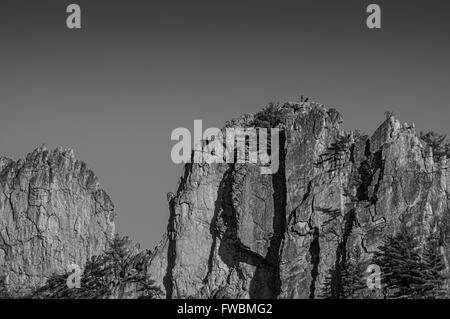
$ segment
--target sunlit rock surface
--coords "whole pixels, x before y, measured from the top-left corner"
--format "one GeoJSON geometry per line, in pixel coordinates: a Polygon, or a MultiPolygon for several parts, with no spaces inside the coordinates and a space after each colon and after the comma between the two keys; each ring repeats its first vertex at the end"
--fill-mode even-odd
{"type": "Polygon", "coordinates": [[[41,146],[23,160],[15,161],[0,157],[0,270],[6,277],[10,291],[23,291],[43,284],[52,274],[65,272],[70,264],[74,263],[82,267],[91,256],[101,254],[114,232],[114,206],[109,197],[100,187],[96,177],[86,164],[75,159],[73,151],[59,148],[51,151],[41,146]]]}
{"type": "MultiPolygon", "coordinates": [[[[341,128],[342,118],[337,111],[312,102],[302,103],[288,103],[278,107],[284,122],[278,126],[281,130],[280,169],[275,175],[261,175],[257,164],[187,164],[175,196],[170,199],[170,216],[166,234],[156,250],[149,268],[150,275],[164,288],[167,298],[319,298],[327,272],[345,256],[360,254],[363,262],[368,261],[385,236],[395,234],[401,225],[406,225],[421,242],[429,235],[444,228],[448,242],[449,236],[444,223],[449,217],[449,175],[445,157],[435,164],[431,148],[424,146],[413,126],[402,124],[390,114],[371,136],[362,135],[357,132],[346,132],[341,128]]],[[[227,123],[232,126],[251,126],[254,118],[250,114],[227,123]]],[[[448,256],[450,251],[444,247],[448,256]]]]}

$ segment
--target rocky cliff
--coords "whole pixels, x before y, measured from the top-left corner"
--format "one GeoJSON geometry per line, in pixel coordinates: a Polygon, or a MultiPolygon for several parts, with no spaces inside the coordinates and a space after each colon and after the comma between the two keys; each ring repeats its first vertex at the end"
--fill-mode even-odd
{"type": "MultiPolygon", "coordinates": [[[[167,298],[317,298],[324,284],[326,272],[343,259],[355,254],[368,261],[385,236],[395,234],[402,225],[408,228],[421,243],[429,235],[444,229],[449,215],[450,178],[445,157],[435,163],[431,149],[420,140],[413,125],[402,124],[390,114],[370,137],[354,132],[346,132],[341,128],[342,118],[337,111],[312,102],[290,103],[274,107],[278,118],[273,124],[281,129],[280,168],[275,175],[262,175],[256,164],[186,164],[176,194],[170,197],[169,207],[170,215],[166,234],[153,255],[149,270],[153,278],[163,286],[167,298]]],[[[229,126],[252,127],[260,116],[245,115],[228,123],[229,126]]],[[[450,251],[445,244],[445,255],[449,257],[450,251]]]]}
{"type": "MultiPolygon", "coordinates": [[[[432,149],[419,138],[413,125],[402,124],[390,114],[371,136],[341,129],[342,118],[338,112],[313,102],[300,102],[274,106],[254,115],[246,115],[228,122],[226,127],[276,127],[280,129],[279,169],[274,175],[262,175],[258,164],[186,164],[175,194],[168,196],[169,220],[166,233],[154,252],[139,254],[131,272],[134,276],[136,269],[149,275],[162,290],[162,296],[168,298],[319,298],[329,270],[347,259],[357,257],[367,264],[385,236],[395,234],[405,226],[421,244],[431,234],[444,233],[441,249],[446,259],[450,258],[450,232],[447,227],[450,211],[450,174],[447,168],[447,158],[434,159],[432,149]]],[[[17,162],[0,157],[0,275],[7,275],[8,289],[12,291],[40,286],[55,273],[64,274],[68,265],[74,263],[81,266],[93,256],[104,252],[114,232],[114,207],[108,195],[101,189],[93,172],[82,162],[75,159],[72,151],[59,149],[49,151],[42,147],[17,162]]],[[[112,292],[112,297],[140,297],[133,285],[127,281],[112,292]]]]}
{"type": "Polygon", "coordinates": [[[42,285],[53,273],[64,273],[69,265],[74,263],[82,267],[88,259],[103,252],[114,231],[114,206],[109,197],[100,187],[96,176],[84,163],[75,159],[73,151],[60,149],[50,151],[41,146],[23,160],[15,161],[5,158],[0,158],[0,275],[6,275],[8,290],[17,292],[42,285]]]}

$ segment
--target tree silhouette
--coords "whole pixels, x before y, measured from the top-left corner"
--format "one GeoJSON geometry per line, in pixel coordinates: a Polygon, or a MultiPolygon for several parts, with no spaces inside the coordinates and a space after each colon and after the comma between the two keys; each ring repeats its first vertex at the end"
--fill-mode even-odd
{"type": "Polygon", "coordinates": [[[439,160],[442,156],[447,156],[447,158],[450,158],[450,142],[446,142],[446,135],[442,135],[432,131],[430,131],[425,134],[422,132],[420,133],[420,137],[426,144],[430,146],[433,152],[433,156],[435,160],[439,160]]]}
{"type": "Polygon", "coordinates": [[[382,284],[384,293],[386,297],[403,299],[408,298],[420,298],[422,291],[420,288],[425,282],[421,276],[421,272],[424,271],[424,266],[421,262],[420,256],[417,252],[417,244],[412,236],[403,229],[400,233],[394,237],[389,236],[385,238],[382,246],[379,246],[372,262],[380,267],[382,274],[382,284]]]}
{"type": "Polygon", "coordinates": [[[447,293],[445,283],[445,278],[442,273],[445,268],[443,257],[439,249],[438,240],[432,237],[426,240],[422,253],[420,253],[419,245],[412,235],[403,228],[398,235],[394,237],[390,236],[385,239],[383,244],[375,254],[373,262],[381,267],[382,275],[382,283],[385,297],[390,298],[407,299],[430,298],[443,298],[447,297],[447,293]]]}
{"type": "Polygon", "coordinates": [[[64,299],[89,299],[122,298],[127,297],[128,294],[142,298],[157,298],[161,291],[150,278],[147,272],[146,266],[150,257],[150,251],[145,251],[139,252],[139,245],[133,245],[131,241],[128,237],[121,237],[116,235],[109,248],[102,255],[93,257],[90,261],[86,263],[84,272],[81,278],[81,288],[69,288],[67,285],[67,279],[69,274],[55,275],[50,278],[45,285],[37,290],[32,296],[33,298],[64,299]],[[126,287],[134,287],[131,292],[126,292],[126,287]]]}
{"type": "Polygon", "coordinates": [[[9,292],[7,288],[6,280],[6,276],[0,276],[0,299],[9,299],[12,297],[9,292]]]}
{"type": "Polygon", "coordinates": [[[347,258],[341,263],[339,263],[329,270],[324,283],[321,297],[327,299],[351,299],[356,297],[358,291],[364,288],[365,286],[363,279],[364,268],[362,267],[361,258],[359,252],[355,251],[352,258],[347,258]]]}
{"type": "Polygon", "coordinates": [[[444,258],[441,252],[440,247],[439,239],[434,237],[428,237],[422,256],[422,262],[424,263],[425,269],[422,275],[425,280],[425,284],[421,287],[424,292],[423,297],[426,298],[436,299],[448,297],[447,292],[445,270],[446,270],[444,258]]]}
{"type": "Polygon", "coordinates": [[[274,103],[272,102],[261,111],[255,114],[254,119],[252,125],[256,127],[268,128],[272,128],[276,127],[280,124],[283,124],[285,121],[285,117],[279,103],[274,103]]]}

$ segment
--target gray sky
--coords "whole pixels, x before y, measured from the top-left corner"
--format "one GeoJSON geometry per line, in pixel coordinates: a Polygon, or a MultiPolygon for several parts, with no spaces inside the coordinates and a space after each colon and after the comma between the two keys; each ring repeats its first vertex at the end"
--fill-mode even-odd
{"type": "Polygon", "coordinates": [[[448,134],[450,87],[449,2],[436,0],[421,1],[363,1],[359,0],[260,1],[168,1],[16,1],[2,1],[0,8],[0,155],[18,159],[45,142],[51,148],[61,146],[75,148],[76,157],[88,163],[114,201],[118,212],[117,229],[148,247],[154,247],[165,231],[168,217],[166,193],[174,190],[183,168],[171,163],[170,151],[174,143],[170,139],[171,131],[180,126],[193,130],[193,119],[202,119],[204,127],[221,127],[225,121],[242,113],[255,113],[268,102],[296,100],[303,94],[340,111],[344,117],[346,129],[358,129],[370,133],[384,120],[384,111],[390,109],[404,122],[415,122],[419,129],[431,129],[448,134]],[[365,7],[374,2],[382,6],[382,29],[375,31],[365,28],[365,7]],[[82,30],[68,30],[65,26],[66,6],[74,2],[82,7],[82,30]]]}

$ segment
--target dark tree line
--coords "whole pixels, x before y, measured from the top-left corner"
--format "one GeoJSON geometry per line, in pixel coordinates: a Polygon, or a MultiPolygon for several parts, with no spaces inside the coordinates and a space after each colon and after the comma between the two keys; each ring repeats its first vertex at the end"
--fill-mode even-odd
{"type": "Polygon", "coordinates": [[[404,231],[394,237],[389,237],[385,239],[384,243],[375,254],[373,262],[381,267],[382,277],[383,294],[389,298],[409,299],[426,298],[442,298],[447,296],[444,258],[440,250],[439,239],[432,237],[428,238],[422,250],[418,248],[418,244],[411,235],[404,231]]]}
{"type": "Polygon", "coordinates": [[[327,299],[351,299],[357,296],[357,293],[365,287],[365,281],[363,280],[364,270],[365,272],[364,266],[360,259],[360,255],[358,251],[355,251],[352,258],[345,257],[342,261],[337,263],[332,269],[330,269],[325,279],[321,297],[327,299]]]}
{"type": "Polygon", "coordinates": [[[7,288],[6,277],[7,276],[1,276],[0,279],[0,299],[7,299],[11,298],[11,296],[7,288]]]}
{"type": "Polygon", "coordinates": [[[433,156],[436,161],[440,159],[441,157],[446,156],[450,159],[450,141],[448,141],[446,135],[442,135],[432,131],[430,131],[426,133],[426,134],[422,132],[420,133],[420,137],[426,144],[430,146],[433,152],[433,156]]]}
{"type": "Polygon", "coordinates": [[[0,278],[0,298],[22,298],[45,299],[94,299],[117,298],[135,297],[144,298],[157,298],[161,295],[161,290],[149,276],[147,269],[148,262],[151,255],[149,251],[139,251],[139,245],[134,245],[128,237],[124,237],[116,236],[110,244],[108,249],[101,255],[95,256],[85,264],[80,280],[80,288],[69,288],[67,283],[70,273],[56,274],[50,277],[47,281],[45,285],[24,296],[19,296],[9,293],[6,288],[3,281],[0,278]]]}
{"type": "Polygon", "coordinates": [[[283,124],[285,121],[285,116],[282,108],[279,103],[272,102],[261,111],[255,114],[254,118],[251,124],[256,127],[268,128],[272,128],[276,127],[280,124],[283,124]]]}
{"type": "MultiPolygon", "coordinates": [[[[402,230],[398,235],[386,237],[382,244],[369,263],[379,265],[381,272],[381,291],[384,298],[401,299],[440,299],[449,297],[447,281],[448,277],[444,257],[441,251],[442,244],[439,238],[429,236],[422,248],[406,230],[402,230]]],[[[346,299],[367,297],[368,288],[366,282],[367,274],[365,274],[367,263],[363,264],[357,257],[345,261],[337,265],[330,270],[326,278],[322,295],[323,298],[338,299],[346,299]]]]}

